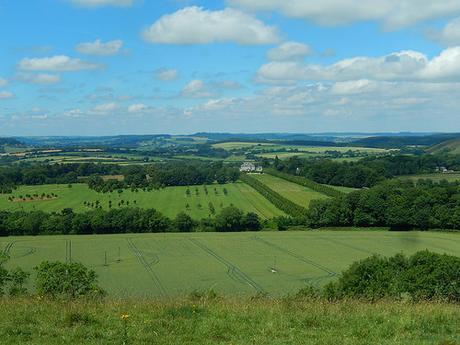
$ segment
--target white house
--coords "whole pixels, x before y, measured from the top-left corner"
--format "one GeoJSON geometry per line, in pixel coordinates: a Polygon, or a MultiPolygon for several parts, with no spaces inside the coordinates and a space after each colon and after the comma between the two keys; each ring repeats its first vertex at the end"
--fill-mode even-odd
{"type": "Polygon", "coordinates": [[[241,171],[239,172],[253,172],[262,173],[263,171],[263,170],[262,166],[256,166],[254,163],[250,162],[244,162],[241,166],[239,170],[241,171]]]}

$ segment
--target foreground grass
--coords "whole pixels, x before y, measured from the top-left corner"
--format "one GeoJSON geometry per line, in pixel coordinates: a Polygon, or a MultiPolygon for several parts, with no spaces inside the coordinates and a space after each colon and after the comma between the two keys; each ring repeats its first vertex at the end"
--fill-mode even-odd
{"type": "Polygon", "coordinates": [[[0,339],[2,344],[176,344],[294,344],[345,344],[374,344],[385,345],[394,344],[417,345],[426,344],[447,345],[460,344],[460,309],[458,305],[384,302],[373,304],[357,302],[342,302],[335,304],[319,301],[274,300],[258,299],[252,300],[230,299],[204,300],[142,301],[72,302],[43,301],[32,299],[0,300],[0,339]],[[120,315],[130,315],[125,320],[120,315]]]}

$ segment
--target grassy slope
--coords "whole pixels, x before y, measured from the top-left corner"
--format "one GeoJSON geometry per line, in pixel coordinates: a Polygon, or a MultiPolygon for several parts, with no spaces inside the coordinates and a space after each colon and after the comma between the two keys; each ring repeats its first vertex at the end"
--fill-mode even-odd
{"type": "Polygon", "coordinates": [[[449,140],[433,146],[428,149],[429,152],[435,154],[439,153],[460,154],[460,139],[452,139],[454,140],[449,140]]]}
{"type": "Polygon", "coordinates": [[[279,345],[298,345],[302,344],[319,345],[367,345],[371,344],[388,345],[454,345],[460,343],[460,308],[455,305],[432,304],[376,303],[343,302],[335,304],[314,301],[238,300],[195,301],[186,299],[161,303],[153,301],[126,301],[98,303],[74,302],[70,303],[56,302],[39,302],[31,300],[0,301],[0,331],[3,345],[23,344],[40,345],[74,344],[99,345],[128,344],[191,345],[224,344],[243,345],[256,344],[279,345]],[[121,314],[130,314],[126,322],[121,320],[121,314]]]}
{"type": "Polygon", "coordinates": [[[307,207],[312,200],[317,199],[323,199],[328,197],[323,194],[319,193],[308,188],[285,180],[271,175],[265,174],[258,175],[254,173],[253,177],[264,183],[269,187],[280,194],[284,197],[294,202],[303,207],[307,207]]]}
{"type": "Polygon", "coordinates": [[[0,251],[13,243],[9,254],[12,258],[8,264],[11,268],[19,266],[29,271],[40,262],[46,260],[66,261],[66,241],[72,241],[72,259],[95,269],[99,276],[101,284],[113,296],[175,296],[184,294],[196,289],[214,289],[222,293],[250,295],[263,291],[275,296],[293,293],[308,284],[320,285],[333,279],[353,262],[377,253],[388,256],[402,252],[409,254],[425,249],[460,256],[460,233],[450,233],[366,231],[322,231],[240,233],[142,234],[79,236],[52,236],[0,238],[0,251]],[[104,266],[104,254],[107,253],[108,265],[104,266]],[[269,271],[274,266],[278,273],[269,271]]]}
{"type": "Polygon", "coordinates": [[[196,218],[209,217],[208,203],[212,202],[217,212],[223,207],[233,204],[246,212],[250,211],[255,212],[266,219],[284,214],[270,203],[252,188],[242,183],[232,184],[207,186],[209,194],[205,195],[204,186],[190,187],[191,193],[190,197],[185,196],[187,187],[169,187],[161,190],[149,192],[140,191],[136,193],[126,190],[120,195],[116,192],[103,194],[91,190],[84,184],[76,184],[71,188],[65,185],[22,186],[12,194],[16,196],[30,194],[54,193],[59,196],[56,200],[24,202],[8,202],[8,195],[0,195],[0,209],[15,210],[21,209],[28,210],[36,209],[48,212],[61,210],[69,207],[79,212],[92,209],[83,205],[83,201],[92,202],[99,200],[106,210],[111,199],[113,207],[118,207],[119,200],[130,201],[130,206],[136,206],[146,208],[156,208],[167,216],[174,217],[181,211],[185,211],[187,202],[190,206],[189,214],[196,218]],[[224,186],[228,191],[228,196],[224,195],[223,190],[224,186]],[[196,187],[199,191],[199,196],[195,192],[196,187]],[[215,194],[214,188],[219,192],[215,194]],[[137,203],[133,204],[135,199],[137,203]]]}

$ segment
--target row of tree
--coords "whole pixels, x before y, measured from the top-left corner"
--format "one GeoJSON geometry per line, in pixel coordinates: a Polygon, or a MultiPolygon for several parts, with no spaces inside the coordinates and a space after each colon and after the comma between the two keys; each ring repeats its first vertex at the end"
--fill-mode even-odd
{"type": "Polygon", "coordinates": [[[423,154],[419,156],[399,155],[392,155],[377,157],[371,157],[362,159],[356,162],[338,162],[326,159],[305,159],[293,157],[285,161],[278,160],[277,158],[273,164],[276,170],[295,175],[304,176],[318,183],[358,188],[367,187],[371,187],[386,179],[397,176],[418,174],[435,172],[438,168],[443,167],[453,170],[460,170],[460,156],[423,154]]]}
{"type": "Polygon", "coordinates": [[[418,182],[398,180],[385,182],[369,189],[360,190],[338,198],[323,200],[315,200],[310,204],[305,223],[313,227],[336,226],[349,226],[372,227],[386,226],[399,230],[422,229],[460,229],[460,184],[444,182],[435,183],[430,180],[419,180],[418,182]]]}
{"type": "Polygon", "coordinates": [[[261,222],[257,214],[251,212],[245,213],[235,207],[231,206],[224,209],[213,218],[209,218],[196,221],[184,212],[179,213],[174,220],[153,209],[128,208],[105,210],[97,209],[82,213],[75,213],[70,209],[65,209],[59,213],[47,213],[40,211],[27,212],[23,211],[10,212],[0,211],[0,236],[74,234],[103,234],[136,233],[178,232],[211,231],[227,232],[236,231],[256,231],[261,229],[261,222]]]}
{"type": "Polygon", "coordinates": [[[287,214],[293,217],[303,217],[307,210],[303,207],[280,195],[280,194],[270,188],[265,184],[259,181],[253,177],[247,174],[243,174],[240,178],[244,182],[253,188],[268,200],[279,209],[283,211],[287,214]]]}

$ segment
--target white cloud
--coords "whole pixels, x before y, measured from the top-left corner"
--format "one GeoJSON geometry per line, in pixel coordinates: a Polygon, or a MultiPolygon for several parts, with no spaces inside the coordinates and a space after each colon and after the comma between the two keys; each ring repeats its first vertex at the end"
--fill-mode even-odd
{"type": "Polygon", "coordinates": [[[316,1],[295,0],[226,0],[230,5],[258,11],[277,11],[289,17],[300,18],[326,25],[341,25],[361,21],[377,21],[382,23],[385,28],[392,30],[416,24],[416,23],[439,18],[460,14],[460,2],[457,0],[445,0],[441,1],[425,0],[329,0],[316,1]]]}
{"type": "Polygon", "coordinates": [[[429,37],[444,44],[448,46],[453,46],[460,45],[460,18],[456,18],[449,22],[447,24],[441,31],[434,31],[429,34],[429,37]]]}
{"type": "Polygon", "coordinates": [[[76,51],[82,54],[90,55],[105,56],[115,55],[119,52],[123,45],[123,40],[114,40],[103,43],[100,39],[95,40],[97,41],[91,42],[81,43],[76,46],[76,51]]]}
{"type": "Polygon", "coordinates": [[[27,83],[49,85],[59,83],[61,79],[59,75],[49,74],[33,74],[23,73],[18,76],[19,80],[27,83]]]}
{"type": "Polygon", "coordinates": [[[205,44],[217,42],[233,42],[241,44],[271,44],[279,41],[278,31],[275,27],[265,25],[263,22],[250,15],[234,9],[228,8],[216,11],[206,10],[200,7],[193,6],[184,8],[174,13],[163,16],[142,33],[145,40],[152,43],[169,44],[205,44]]]}
{"type": "Polygon", "coordinates": [[[104,115],[118,110],[119,109],[119,105],[118,104],[114,102],[112,102],[108,103],[100,104],[94,107],[90,113],[92,113],[98,115],[104,115]]]}
{"type": "Polygon", "coordinates": [[[183,97],[194,98],[207,98],[212,96],[212,93],[208,90],[208,86],[201,80],[195,80],[190,81],[187,85],[186,85],[182,91],[182,95],[183,97]]]}
{"type": "Polygon", "coordinates": [[[0,87],[3,87],[8,85],[8,81],[5,79],[0,77],[0,87]]]}
{"type": "Polygon", "coordinates": [[[91,7],[93,8],[106,6],[110,6],[127,7],[133,5],[134,1],[132,0],[70,0],[73,4],[84,7],[91,7]]]}
{"type": "Polygon", "coordinates": [[[267,54],[268,59],[272,61],[279,61],[296,60],[304,58],[304,57],[313,53],[312,49],[308,45],[297,42],[289,41],[291,42],[285,42],[278,46],[269,50],[267,54]]]}
{"type": "Polygon", "coordinates": [[[11,99],[15,97],[15,96],[12,92],[6,91],[0,91],[0,100],[2,100],[11,99]]]}
{"type": "Polygon", "coordinates": [[[138,103],[140,104],[133,104],[128,107],[128,112],[131,113],[141,113],[146,111],[147,109],[148,111],[148,106],[144,105],[146,104],[138,103]]]}
{"type": "Polygon", "coordinates": [[[18,67],[20,70],[31,71],[39,71],[62,72],[66,72],[86,70],[91,70],[101,68],[102,66],[94,63],[86,62],[76,58],[71,58],[62,54],[57,56],[42,58],[25,58],[20,61],[18,67]]]}
{"type": "Polygon", "coordinates": [[[342,60],[330,65],[317,65],[298,62],[271,62],[264,65],[257,71],[256,80],[260,82],[275,83],[295,82],[300,80],[323,81],[355,81],[364,79],[386,81],[422,81],[439,82],[447,80],[460,80],[460,47],[453,47],[445,50],[431,60],[421,53],[413,51],[402,51],[379,57],[358,57],[342,60]]]}
{"type": "Polygon", "coordinates": [[[155,71],[155,76],[154,74],[155,79],[163,81],[171,81],[177,79],[179,74],[177,70],[176,69],[172,69],[162,68],[155,71]]]}

